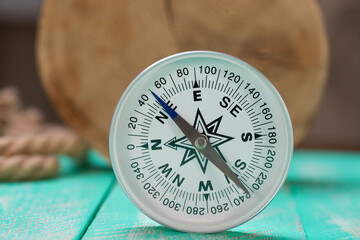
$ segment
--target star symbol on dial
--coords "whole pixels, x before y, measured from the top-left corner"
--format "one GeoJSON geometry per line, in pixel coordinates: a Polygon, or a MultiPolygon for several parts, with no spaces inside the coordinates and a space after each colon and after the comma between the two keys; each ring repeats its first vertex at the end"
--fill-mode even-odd
{"type": "MultiPolygon", "coordinates": [[[[200,110],[201,109],[197,109],[197,110],[193,126],[197,131],[207,137],[207,138],[210,143],[223,158],[223,156],[219,148],[219,146],[235,138],[228,136],[217,133],[222,120],[222,116],[219,117],[207,124],[204,119],[200,110]]],[[[184,136],[178,139],[173,138],[169,144],[175,149],[178,147],[186,150],[182,159],[180,166],[182,166],[195,159],[197,160],[204,174],[206,171],[207,165],[209,160],[201,154],[190,142],[187,137],[184,136]]]]}

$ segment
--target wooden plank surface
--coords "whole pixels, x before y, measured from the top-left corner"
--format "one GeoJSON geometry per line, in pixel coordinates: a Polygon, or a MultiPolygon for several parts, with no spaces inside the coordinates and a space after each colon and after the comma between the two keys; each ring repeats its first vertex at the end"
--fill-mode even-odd
{"type": "Polygon", "coordinates": [[[138,210],[127,198],[120,186],[116,184],[113,190],[102,206],[95,219],[84,236],[84,239],[97,239],[101,238],[108,239],[225,239],[229,238],[252,239],[265,239],[274,236],[281,237],[282,239],[305,238],[300,221],[288,188],[287,186],[283,188],[267,208],[251,221],[236,228],[226,231],[214,234],[205,234],[185,233],[172,230],[162,226],[150,219],[138,210]]]}
{"type": "Polygon", "coordinates": [[[360,239],[360,154],[356,153],[344,153],[330,152],[326,153],[312,152],[298,152],[295,156],[287,182],[290,186],[290,189],[296,204],[300,219],[308,239],[360,239]]]}
{"type": "MultiPolygon", "coordinates": [[[[9,183],[0,185],[0,239],[99,239],[103,238],[110,239],[253,239],[360,239],[360,153],[338,152],[296,151],[294,156],[287,180],[277,195],[267,208],[252,220],[240,226],[224,232],[213,234],[193,234],[174,231],[158,224],[144,215],[131,203],[115,180],[112,171],[104,167],[96,169],[80,170],[72,166],[67,158],[63,158],[63,168],[61,177],[52,180],[24,183],[9,183]]],[[[99,156],[91,153],[90,160],[94,161],[99,160],[99,156]]]]}
{"type": "Polygon", "coordinates": [[[0,185],[0,239],[72,239],[81,238],[97,211],[101,203],[111,188],[115,180],[112,171],[107,170],[78,170],[71,165],[67,158],[63,157],[62,159],[64,163],[61,177],[54,179],[42,181],[22,183],[4,183],[0,185]]]}
{"type": "Polygon", "coordinates": [[[101,238],[112,239],[212,239],[318,239],[347,239],[360,238],[360,176],[358,172],[360,168],[360,153],[350,153],[303,151],[296,151],[294,156],[287,180],[277,195],[267,208],[252,220],[236,228],[216,234],[191,234],[174,231],[158,224],[141,213],[128,199],[117,183],[109,196],[101,207],[99,212],[85,234],[84,239],[97,239],[101,238]]]}

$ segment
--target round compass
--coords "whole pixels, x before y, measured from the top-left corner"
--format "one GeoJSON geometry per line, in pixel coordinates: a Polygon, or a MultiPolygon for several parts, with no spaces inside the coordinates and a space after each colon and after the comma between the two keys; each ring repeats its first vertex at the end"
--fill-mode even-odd
{"type": "Polygon", "coordinates": [[[127,195],[140,210],[159,223],[178,230],[193,232],[216,232],[231,228],[246,222],[262,210],[273,198],[285,180],[291,160],[293,148],[293,136],[290,118],[285,105],[276,89],[260,72],[241,60],[221,53],[204,51],[193,51],[173,55],[155,63],[142,72],[130,85],[121,97],[113,117],[110,133],[110,152],[113,168],[118,180],[127,195]]]}

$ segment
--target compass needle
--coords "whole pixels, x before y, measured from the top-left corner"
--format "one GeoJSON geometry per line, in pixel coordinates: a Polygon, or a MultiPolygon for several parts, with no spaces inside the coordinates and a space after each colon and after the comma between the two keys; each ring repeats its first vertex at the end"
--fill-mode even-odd
{"type": "Polygon", "coordinates": [[[285,180],[292,156],[293,144],[293,137],[290,119],[284,103],[276,90],[264,76],[248,64],[236,58],[220,53],[204,51],[193,51],[173,55],[156,62],[138,75],[123,94],[116,108],[111,125],[109,143],[111,160],[116,177],[130,200],[145,214],[161,224],[181,231],[209,233],[222,231],[239,225],[249,220],[261,211],[273,198],[285,180]]]}
{"type": "Polygon", "coordinates": [[[240,181],[230,168],[225,162],[225,161],[219,154],[211,145],[206,138],[195,129],[186,121],[174,110],[152,91],[151,92],[152,94],[159,103],[174,121],[176,124],[192,144],[193,146],[209,160],[220,170],[233,181],[236,185],[242,189],[245,193],[250,194],[246,188],[240,181]]]}

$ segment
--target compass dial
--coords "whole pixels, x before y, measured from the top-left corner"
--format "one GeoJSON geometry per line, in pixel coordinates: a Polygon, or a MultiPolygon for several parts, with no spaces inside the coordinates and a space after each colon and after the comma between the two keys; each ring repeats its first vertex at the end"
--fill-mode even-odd
{"type": "Polygon", "coordinates": [[[284,103],[276,90],[264,76],[248,64],[236,58],[216,52],[194,51],[174,55],[155,63],[141,73],[131,84],[121,98],[114,114],[110,134],[110,154],[114,170],[118,180],[128,196],[145,214],[162,224],[178,230],[194,232],[216,232],[234,227],[249,220],[264,208],[275,195],[285,180],[292,155],[293,137],[290,119],[284,103]],[[229,174],[218,167],[212,156],[203,152],[209,147],[214,148],[217,161],[222,160],[241,183],[235,183],[229,174]],[[200,137],[193,139],[183,132],[176,120],[180,116],[200,137]],[[154,96],[160,97],[159,102],[154,96]]]}

